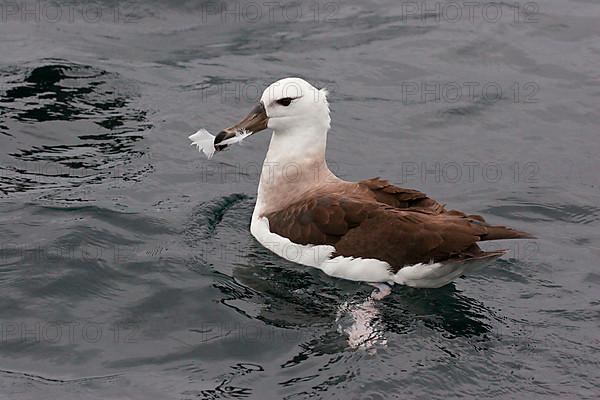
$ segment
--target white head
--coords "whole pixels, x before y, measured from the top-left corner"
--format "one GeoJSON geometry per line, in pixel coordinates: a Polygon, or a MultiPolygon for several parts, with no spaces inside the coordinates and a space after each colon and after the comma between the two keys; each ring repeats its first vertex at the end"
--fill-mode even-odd
{"type": "Polygon", "coordinates": [[[286,78],[275,82],[265,89],[260,100],[264,106],[269,119],[267,127],[274,130],[276,134],[297,130],[307,131],[315,129],[320,130],[327,130],[330,125],[329,109],[326,89],[318,89],[301,78],[286,78]]]}
{"type": "Polygon", "coordinates": [[[263,93],[259,104],[239,123],[219,133],[214,140],[215,149],[220,150],[226,147],[218,144],[222,141],[235,136],[237,131],[244,130],[254,133],[269,128],[274,129],[261,176],[255,213],[260,213],[267,210],[280,208],[286,204],[292,203],[317,184],[329,184],[338,178],[328,169],[325,157],[326,142],[330,121],[326,89],[317,89],[303,79],[297,78],[285,78],[270,85],[263,93]]]}
{"type": "Polygon", "coordinates": [[[286,78],[275,82],[265,89],[257,106],[239,123],[221,132],[215,139],[215,146],[219,150],[218,143],[235,135],[236,131],[245,130],[254,133],[267,128],[274,129],[271,148],[275,147],[281,148],[280,152],[296,150],[299,146],[307,150],[313,148],[324,153],[327,131],[330,125],[329,109],[326,90],[316,88],[301,78],[286,78]]]}

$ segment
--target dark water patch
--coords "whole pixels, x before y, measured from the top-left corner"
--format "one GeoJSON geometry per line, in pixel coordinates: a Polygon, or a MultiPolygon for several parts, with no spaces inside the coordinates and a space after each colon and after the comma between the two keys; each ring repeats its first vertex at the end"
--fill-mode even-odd
{"type": "Polygon", "coordinates": [[[14,68],[11,76],[3,76],[8,88],[0,99],[0,125],[5,126],[5,133],[14,138],[7,148],[10,158],[5,156],[0,159],[0,191],[6,194],[59,187],[74,187],[97,184],[111,179],[126,183],[152,172],[152,167],[125,168],[144,155],[144,151],[135,146],[152,126],[147,117],[147,111],[137,108],[135,104],[140,95],[138,83],[123,79],[117,74],[91,66],[48,58],[29,68],[14,68]]]}
{"type": "Polygon", "coordinates": [[[218,225],[222,220],[226,212],[238,203],[247,199],[248,197],[242,194],[233,194],[216,200],[202,204],[194,209],[188,225],[186,226],[184,234],[186,242],[189,246],[195,247],[209,239],[211,234],[216,230],[218,225]]]}
{"type": "Polygon", "coordinates": [[[70,207],[61,207],[50,205],[40,205],[34,204],[33,215],[44,216],[48,218],[66,218],[70,217],[77,218],[96,219],[111,225],[116,229],[129,232],[143,235],[162,234],[171,234],[175,232],[165,221],[159,218],[149,216],[138,213],[126,212],[122,212],[96,205],[78,205],[70,207]]]}
{"type": "MultiPolygon", "coordinates": [[[[95,298],[110,299],[120,292],[118,282],[124,279],[132,279],[133,275],[111,269],[106,262],[99,260],[90,261],[86,260],[74,260],[65,262],[60,265],[47,265],[45,270],[32,271],[29,279],[13,285],[22,291],[24,296],[31,296],[47,304],[55,300],[70,301],[79,301],[89,298],[95,298]]],[[[31,271],[31,267],[23,266],[31,271]]]]}
{"type": "Polygon", "coordinates": [[[587,274],[585,278],[584,277],[584,282],[589,283],[595,284],[596,285],[600,285],[600,273],[596,273],[592,272],[592,273],[587,274]]]}
{"type": "Polygon", "coordinates": [[[509,64],[522,66],[525,65],[531,67],[535,66],[536,62],[524,51],[512,44],[492,38],[487,37],[484,39],[478,39],[454,49],[449,50],[443,59],[457,59],[463,63],[467,63],[475,61],[479,64],[509,64]]]}
{"type": "Polygon", "coordinates": [[[187,391],[183,394],[187,395],[194,394],[196,398],[201,398],[209,400],[225,399],[238,398],[247,398],[251,396],[253,389],[249,387],[242,387],[236,386],[232,384],[232,377],[224,379],[219,385],[212,389],[208,389],[197,392],[191,392],[187,391]]]}
{"type": "MultiPolygon", "coordinates": [[[[600,317],[600,309],[555,309],[541,310],[542,313],[547,314],[566,321],[576,322],[580,321],[593,320],[598,320],[600,317]]],[[[575,324],[570,328],[575,328],[576,326],[575,324]]]]}
{"type": "MultiPolygon", "coordinates": [[[[189,337],[194,337],[193,332],[198,332],[197,336],[204,339],[197,344],[200,344],[208,340],[208,327],[212,327],[214,321],[218,321],[219,314],[206,309],[205,305],[200,302],[189,300],[198,299],[200,295],[207,295],[211,291],[204,287],[192,288],[174,288],[155,283],[153,291],[148,295],[140,299],[130,307],[120,308],[118,323],[124,326],[135,327],[139,332],[140,340],[146,341],[163,339],[170,337],[177,337],[179,332],[187,332],[189,337]]],[[[183,338],[186,347],[193,347],[196,342],[192,341],[186,342],[183,338]]]]}
{"type": "Polygon", "coordinates": [[[467,123],[471,120],[473,116],[481,115],[487,109],[497,103],[482,98],[478,98],[469,104],[463,105],[452,106],[438,112],[433,115],[423,118],[426,119],[425,125],[434,127],[444,125],[448,123],[459,123],[457,122],[467,123]]]}
{"type": "Polygon", "coordinates": [[[501,201],[511,204],[505,205],[491,206],[483,210],[487,213],[505,218],[531,222],[543,222],[560,221],[575,224],[590,224],[600,220],[600,208],[592,205],[558,204],[560,203],[539,202],[533,203],[514,198],[506,198],[501,201]]]}
{"type": "MultiPolygon", "coordinates": [[[[41,362],[70,363],[74,365],[84,364],[98,358],[101,353],[101,349],[78,349],[74,351],[77,345],[70,343],[63,344],[50,343],[46,341],[40,341],[36,342],[24,340],[17,338],[0,343],[0,351],[10,357],[18,358],[18,355],[23,352],[30,352],[34,354],[33,359],[37,362],[41,362]]],[[[13,374],[12,378],[25,379],[34,379],[28,376],[14,376],[13,374]]],[[[54,384],[65,384],[70,381],[61,382],[58,380],[54,384]]],[[[27,375],[36,376],[32,374],[25,374],[27,375]]],[[[49,382],[42,382],[46,384],[49,382]]]]}
{"type": "Polygon", "coordinates": [[[494,316],[491,310],[478,300],[464,295],[451,284],[439,290],[422,290],[400,287],[394,288],[393,302],[391,298],[382,309],[383,320],[387,330],[400,334],[404,334],[407,326],[416,329],[427,328],[450,337],[469,337],[478,336],[491,332],[491,320],[494,316]]]}
{"type": "MultiPolygon", "coordinates": [[[[233,279],[229,276],[222,274],[216,273],[216,278],[213,287],[217,288],[224,296],[221,300],[222,303],[226,304],[231,300],[251,300],[262,293],[239,282],[238,283],[239,276],[233,279]]],[[[236,310],[241,311],[239,310],[234,307],[236,310]]]]}
{"type": "Polygon", "coordinates": [[[242,20],[238,25],[238,29],[222,37],[208,38],[204,35],[205,25],[186,31],[187,37],[197,37],[205,45],[201,47],[180,49],[172,51],[169,59],[160,60],[161,63],[173,64],[173,57],[180,62],[184,62],[199,59],[204,60],[219,57],[224,53],[237,56],[260,56],[278,59],[280,53],[289,54],[293,53],[297,54],[322,45],[323,40],[329,41],[328,47],[338,50],[353,48],[410,36],[423,35],[436,30],[438,26],[432,25],[425,26],[419,24],[409,25],[399,17],[386,17],[364,13],[359,13],[338,18],[335,22],[329,23],[321,21],[308,20],[295,22],[293,31],[288,30],[289,22],[278,18],[270,20],[266,18],[260,23],[248,23],[242,20]],[[323,39],[323,33],[330,31],[329,27],[335,27],[336,35],[323,39]],[[363,31],[356,33],[359,26],[363,31]]]}
{"type": "Polygon", "coordinates": [[[97,118],[96,123],[101,124],[119,117],[119,125],[124,125],[127,120],[139,120],[144,118],[144,112],[128,116],[110,114],[126,107],[133,97],[140,95],[135,90],[133,83],[119,82],[118,75],[87,65],[76,64],[63,60],[43,60],[44,64],[20,71],[19,76],[13,76],[8,82],[9,87],[0,100],[0,104],[3,109],[9,111],[6,116],[21,122],[43,122],[57,120],[64,120],[68,121],[97,118]],[[133,85],[127,92],[126,84],[133,85]]]}
{"type": "Polygon", "coordinates": [[[3,279],[0,287],[2,287],[5,294],[0,300],[0,305],[2,312],[2,318],[6,321],[24,318],[30,315],[31,311],[21,298],[17,298],[17,296],[9,296],[8,292],[14,286],[13,279],[3,279]]]}
{"type": "MultiPolygon", "coordinates": [[[[525,262],[513,259],[507,260],[503,259],[499,259],[494,262],[494,264],[486,268],[485,273],[485,279],[496,279],[508,282],[512,282],[516,283],[525,284],[529,283],[528,271],[534,271],[540,268],[536,263],[525,263],[525,262]]],[[[499,247],[492,246],[491,248],[495,250],[499,247]]],[[[481,248],[486,248],[484,243],[481,248]]]]}
{"type": "MultiPolygon", "coordinates": [[[[183,91],[200,91],[210,93],[214,88],[218,88],[229,85],[225,87],[240,87],[242,84],[245,89],[243,94],[250,93],[253,95],[260,96],[261,92],[264,88],[257,86],[257,78],[230,78],[226,79],[218,76],[207,75],[199,82],[192,84],[184,85],[180,86],[183,91]]],[[[236,93],[235,99],[239,101],[242,97],[242,93],[236,93]]],[[[215,93],[220,94],[217,90],[215,93]]]]}
{"type": "Polygon", "coordinates": [[[8,376],[14,379],[20,379],[37,382],[50,385],[58,384],[62,384],[83,383],[94,380],[110,381],[119,376],[119,375],[96,376],[75,378],[73,379],[64,379],[45,376],[32,374],[24,372],[1,369],[0,374],[8,376]]]}
{"type": "Polygon", "coordinates": [[[450,105],[442,104],[432,97],[420,103],[407,104],[411,107],[415,107],[419,104],[427,104],[432,107],[431,111],[421,113],[406,119],[405,122],[409,124],[416,129],[421,129],[425,127],[437,129],[443,129],[455,124],[466,125],[471,125],[474,119],[478,119],[487,114],[494,113],[494,110],[506,104],[508,100],[501,99],[496,101],[482,97],[477,97],[467,101],[464,99],[450,105]]]}

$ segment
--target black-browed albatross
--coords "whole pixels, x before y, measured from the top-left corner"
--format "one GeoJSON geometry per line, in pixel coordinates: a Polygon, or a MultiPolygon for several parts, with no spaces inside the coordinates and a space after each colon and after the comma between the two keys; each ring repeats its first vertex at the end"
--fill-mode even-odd
{"type": "Polygon", "coordinates": [[[378,177],[357,182],[347,182],[336,177],[327,166],[325,155],[327,134],[330,127],[330,113],[325,90],[319,90],[301,78],[285,78],[270,85],[261,96],[260,103],[239,123],[220,132],[214,140],[215,149],[222,150],[228,146],[219,144],[234,138],[240,132],[250,134],[269,128],[273,131],[258,187],[258,195],[250,227],[251,233],[264,246],[278,255],[294,262],[319,268],[330,276],[369,283],[378,288],[371,296],[381,298],[390,292],[389,284],[397,283],[415,287],[435,288],[440,287],[480,265],[488,263],[502,255],[503,251],[485,252],[477,245],[478,241],[532,237],[526,233],[502,226],[488,225],[482,217],[446,208],[420,191],[398,187],[378,177]]]}

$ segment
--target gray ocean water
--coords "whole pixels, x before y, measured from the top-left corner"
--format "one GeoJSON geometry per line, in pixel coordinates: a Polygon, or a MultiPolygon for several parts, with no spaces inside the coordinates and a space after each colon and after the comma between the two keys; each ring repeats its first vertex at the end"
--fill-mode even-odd
{"type": "Polygon", "coordinates": [[[81,1],[77,3],[1,2],[0,7],[0,399],[451,399],[597,399],[600,395],[600,137],[600,3],[589,0],[551,0],[515,3],[463,2],[401,2],[389,0],[299,2],[81,1]],[[238,121],[255,104],[266,85],[285,76],[299,76],[329,90],[332,116],[327,158],[337,175],[352,181],[380,175],[401,186],[422,190],[450,207],[484,215],[488,221],[529,231],[539,239],[486,244],[486,249],[509,248],[507,255],[476,273],[435,291],[398,287],[380,303],[366,300],[372,288],[360,283],[339,280],[272,255],[252,238],[249,229],[260,167],[271,135],[260,133],[209,161],[190,146],[187,136],[203,127],[215,132],[238,121]]]}

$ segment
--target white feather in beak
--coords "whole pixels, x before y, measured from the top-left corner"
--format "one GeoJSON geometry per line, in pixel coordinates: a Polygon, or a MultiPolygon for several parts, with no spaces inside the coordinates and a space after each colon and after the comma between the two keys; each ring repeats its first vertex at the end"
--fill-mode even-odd
{"type": "MultiPolygon", "coordinates": [[[[197,145],[198,151],[203,152],[208,159],[211,159],[214,154],[216,150],[214,144],[215,135],[213,135],[205,129],[201,129],[194,134],[189,136],[189,138],[192,142],[191,145],[197,145]]],[[[220,142],[219,145],[224,146],[239,143],[246,138],[252,134],[252,132],[243,130],[241,131],[237,131],[234,137],[229,138],[220,142]]]]}

